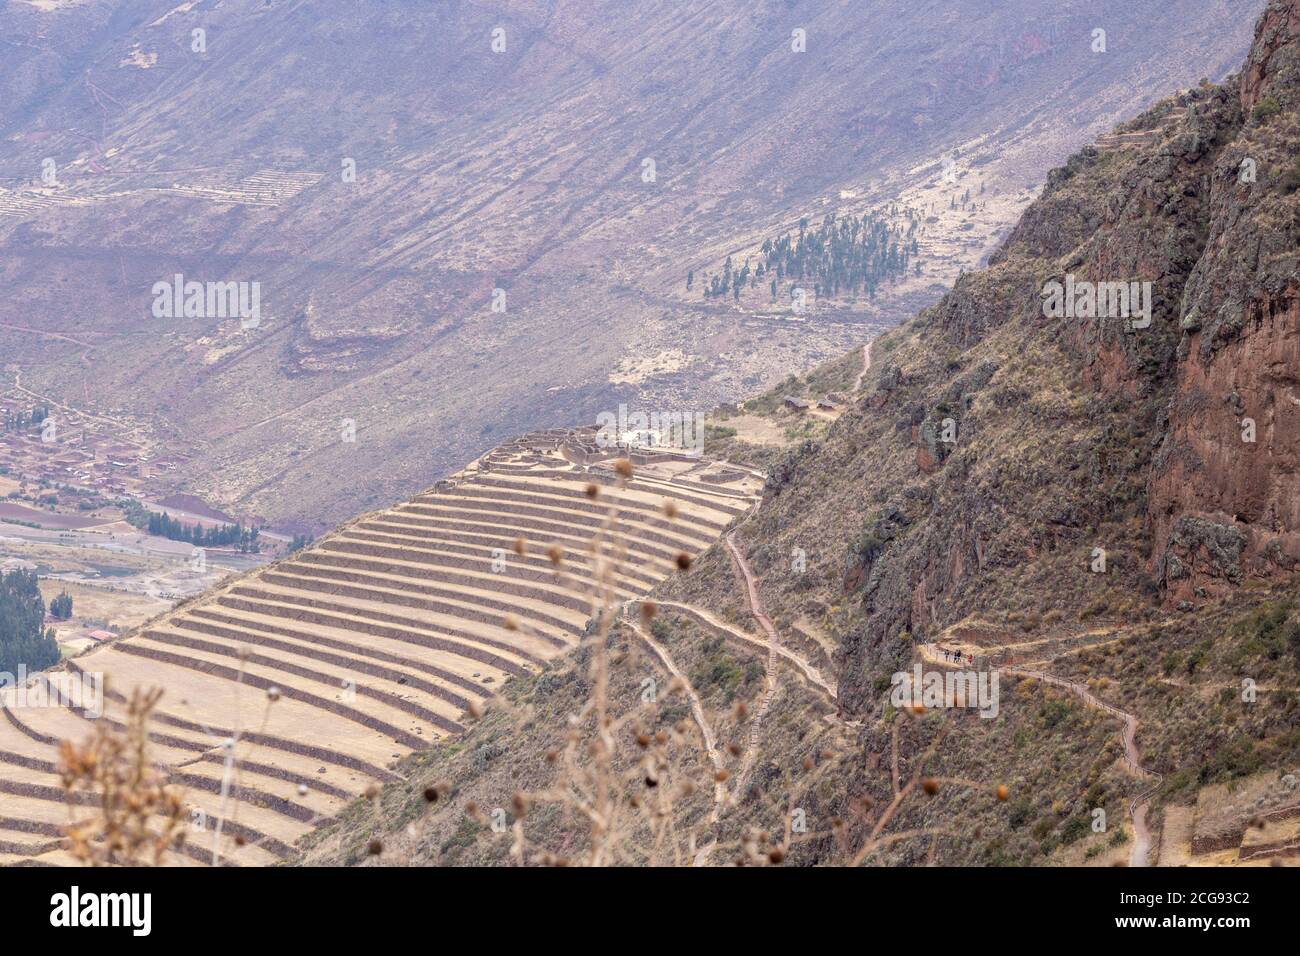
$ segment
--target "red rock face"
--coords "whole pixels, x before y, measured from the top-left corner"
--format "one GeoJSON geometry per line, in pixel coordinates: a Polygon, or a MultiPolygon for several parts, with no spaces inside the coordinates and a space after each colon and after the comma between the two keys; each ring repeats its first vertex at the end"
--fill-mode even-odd
{"type": "Polygon", "coordinates": [[[1274,56],[1280,49],[1294,45],[1300,38],[1300,5],[1292,1],[1271,3],[1257,25],[1256,40],[1241,74],[1240,94],[1243,111],[1248,112],[1252,110],[1262,95],[1268,78],[1272,71],[1274,56]]]}
{"type": "Polygon", "coordinates": [[[1171,598],[1192,599],[1200,588],[1210,595],[1230,586],[1232,575],[1222,561],[1214,561],[1204,540],[1176,533],[1179,519],[1200,518],[1239,533],[1243,541],[1236,564],[1245,576],[1267,576],[1291,571],[1300,561],[1300,301],[1294,296],[1281,301],[1251,303],[1241,335],[1206,361],[1199,353],[1199,334],[1192,336],[1179,372],[1179,385],[1171,407],[1169,439],[1155,464],[1149,494],[1149,512],[1155,535],[1153,554],[1157,563],[1174,558],[1175,575],[1164,574],[1171,598]],[[1249,441],[1252,421],[1254,442],[1249,441]]]}

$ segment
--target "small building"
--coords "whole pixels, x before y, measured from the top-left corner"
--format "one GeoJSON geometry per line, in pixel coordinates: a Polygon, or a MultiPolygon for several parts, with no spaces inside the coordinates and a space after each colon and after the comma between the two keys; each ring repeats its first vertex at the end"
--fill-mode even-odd
{"type": "Polygon", "coordinates": [[[795,396],[788,395],[784,397],[784,405],[800,413],[807,411],[810,407],[810,403],[806,400],[795,396]]]}

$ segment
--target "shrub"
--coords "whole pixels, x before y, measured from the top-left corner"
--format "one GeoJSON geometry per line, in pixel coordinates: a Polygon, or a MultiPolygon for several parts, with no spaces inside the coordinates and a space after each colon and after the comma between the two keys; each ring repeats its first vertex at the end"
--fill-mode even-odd
{"type": "Polygon", "coordinates": [[[1264,122],[1281,112],[1280,104],[1272,95],[1266,95],[1259,100],[1255,106],[1252,115],[1257,122],[1264,122]]]}
{"type": "Polygon", "coordinates": [[[1061,839],[1063,844],[1069,845],[1086,835],[1090,829],[1090,818],[1086,815],[1077,815],[1069,819],[1062,829],[1061,839]]]}

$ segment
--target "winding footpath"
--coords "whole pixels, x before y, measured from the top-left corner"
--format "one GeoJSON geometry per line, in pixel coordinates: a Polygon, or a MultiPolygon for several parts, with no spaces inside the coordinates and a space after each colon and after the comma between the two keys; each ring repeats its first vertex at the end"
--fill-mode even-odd
{"type": "Polygon", "coordinates": [[[747,598],[751,613],[758,622],[767,636],[766,691],[750,726],[749,742],[736,785],[736,792],[742,795],[752,773],[761,740],[762,725],[778,688],[777,674],[779,635],[770,619],[763,610],[755,579],[742,553],[735,543],[733,534],[727,534],[723,540],[731,555],[734,568],[743,579],[747,589],[747,598]]]}
{"type": "Polygon", "coordinates": [[[706,717],[702,702],[690,682],[667,650],[642,626],[629,618],[624,618],[622,622],[645,643],[673,677],[680,680],[688,697],[692,713],[703,737],[707,755],[715,770],[714,806],[710,821],[716,823],[727,800],[727,792],[722,780],[718,779],[724,769],[718,749],[716,736],[706,717]]]}
{"type": "MultiPolygon", "coordinates": [[[[1121,720],[1123,724],[1121,735],[1126,766],[1130,773],[1139,779],[1150,779],[1152,783],[1131,799],[1127,807],[1134,831],[1134,842],[1129,861],[1130,867],[1147,866],[1153,839],[1146,821],[1151,797],[1160,785],[1163,775],[1142,766],[1136,740],[1139,723],[1135,716],[1099,699],[1084,685],[1039,671],[1015,667],[1003,667],[1001,672],[1049,684],[1074,692],[1088,705],[1101,710],[1121,720]]],[[[922,644],[921,649],[922,659],[932,664],[953,666],[942,658],[937,644],[922,644]]]]}
{"type": "MultiPolygon", "coordinates": [[[[679,602],[662,600],[656,602],[658,607],[678,611],[717,633],[758,648],[768,650],[770,646],[769,642],[731,624],[702,608],[679,602]]],[[[775,650],[779,658],[792,666],[806,682],[820,692],[832,703],[836,700],[836,690],[815,666],[794,651],[782,645],[778,645],[775,650]]]]}
{"type": "Polygon", "coordinates": [[[869,342],[862,346],[863,366],[855,380],[852,391],[855,394],[861,390],[862,383],[865,376],[869,370],[871,365],[871,343],[869,342]]]}

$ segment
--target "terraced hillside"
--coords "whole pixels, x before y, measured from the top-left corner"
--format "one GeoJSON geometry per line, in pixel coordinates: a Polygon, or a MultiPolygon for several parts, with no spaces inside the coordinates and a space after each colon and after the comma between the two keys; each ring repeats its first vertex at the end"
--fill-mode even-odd
{"type": "MultiPolygon", "coordinates": [[[[398,779],[389,767],[399,758],[464,728],[465,719],[510,677],[532,672],[577,643],[589,620],[593,559],[587,547],[613,509],[627,550],[614,586],[618,600],[638,599],[671,572],[681,552],[695,557],[753,504],[762,477],[728,464],[664,453],[632,455],[637,475],[628,481],[615,474],[612,453],[596,446],[588,430],[558,430],[530,435],[499,447],[454,477],[400,505],[362,516],[291,558],[246,575],[64,665],[75,672],[104,675],[108,686],[102,720],[124,724],[125,692],[139,685],[166,690],[153,724],[157,759],[186,793],[194,829],[184,849],[188,860],[265,864],[287,856],[294,841],[375,783],[398,779]]],[[[90,716],[38,674],[43,690],[63,706],[17,706],[13,690],[6,692],[0,729],[0,863],[66,863],[59,837],[68,813],[56,766],[57,742],[90,734],[90,716]]]]}
{"type": "Polygon", "coordinates": [[[622,403],[698,409],[748,396],[850,349],[937,299],[962,270],[976,269],[1018,217],[1052,164],[1158,96],[1227,74],[1249,43],[1249,20],[1265,0],[1093,0],[969,0],[965,3],[655,0],[636,3],[299,0],[0,2],[0,283],[0,347],[39,401],[149,422],[179,460],[172,489],[295,532],[321,533],[354,515],[405,497],[515,433],[557,422],[583,422],[622,403]],[[802,316],[761,282],[741,302],[702,298],[701,282],[731,257],[739,270],[765,240],[835,216],[884,215],[891,207],[917,215],[919,272],[859,299],[815,300],[802,316]],[[192,281],[258,281],[263,315],[256,330],[214,315],[161,320],[152,314],[153,284],[180,273],[192,281]],[[356,421],[358,442],[335,441],[342,418],[356,421]]]}
{"type": "MultiPolygon", "coordinates": [[[[754,511],[691,568],[657,587],[649,629],[664,674],[688,674],[695,697],[660,707],[626,707],[628,765],[691,775],[693,802],[652,803],[665,784],[629,774],[620,794],[630,808],[656,811],[624,856],[634,865],[681,833],[681,859],[724,865],[1181,865],[1273,865],[1300,855],[1300,518],[1297,509],[1300,306],[1300,0],[1270,0],[1240,72],[1219,86],[1206,82],[1155,105],[1061,166],[983,271],[966,274],[937,305],[840,359],[747,401],[725,428],[728,458],[761,453],[771,476],[754,511]],[[1043,307],[1052,282],[1071,275],[1083,282],[1150,283],[1148,324],[1131,323],[1127,308],[1055,318],[1043,307]],[[952,697],[909,705],[893,694],[919,671],[1000,680],[995,715],[952,697]],[[661,734],[688,759],[642,759],[661,734]],[[812,422],[810,409],[841,392],[834,421],[812,422]],[[728,785],[715,814],[702,781],[728,785]]],[[[561,723],[602,691],[567,659],[543,678],[512,683],[519,717],[503,708],[469,730],[460,753],[419,755],[377,801],[394,823],[360,806],[320,839],[304,863],[604,863],[611,840],[578,813],[545,813],[574,771],[546,759],[597,722],[561,723]],[[484,805],[518,808],[515,831],[496,833],[474,816],[484,805]],[[421,789],[441,784],[448,798],[426,805],[421,789]]],[[[644,667],[633,654],[647,640],[636,629],[610,638],[610,680],[623,702],[644,667]]]]}

